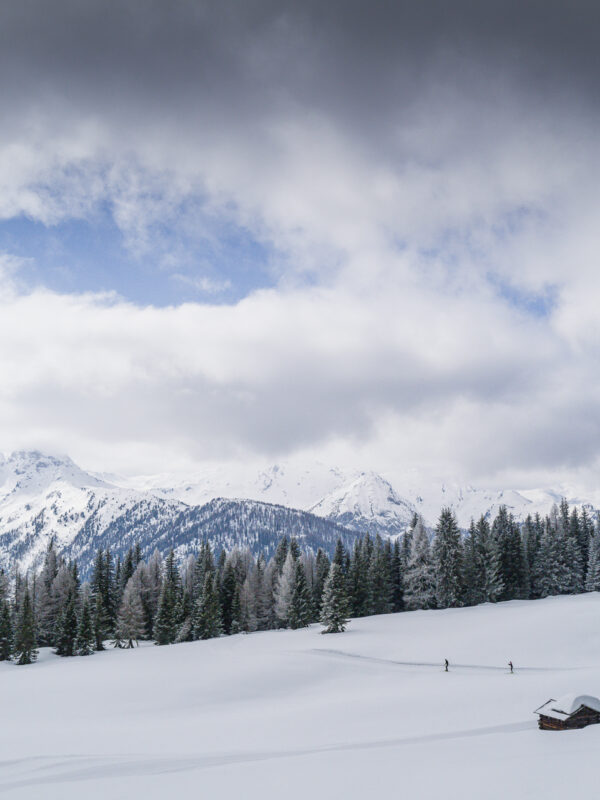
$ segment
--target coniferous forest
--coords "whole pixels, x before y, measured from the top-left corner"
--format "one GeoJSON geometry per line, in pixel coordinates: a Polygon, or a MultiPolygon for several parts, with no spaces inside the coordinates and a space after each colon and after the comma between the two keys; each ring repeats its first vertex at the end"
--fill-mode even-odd
{"type": "Polygon", "coordinates": [[[248,549],[214,552],[206,541],[198,552],[179,564],[173,551],[164,559],[156,549],[146,560],[137,545],[115,562],[109,550],[98,550],[89,582],[80,582],[77,562],[64,560],[51,540],[40,572],[26,575],[0,573],[0,658],[23,666],[36,660],[38,646],[52,647],[59,656],[87,656],[108,646],[131,648],[141,640],[152,640],[161,645],[260,630],[303,627],[321,621],[324,633],[342,632],[349,618],[419,609],[446,608],[515,599],[530,599],[600,590],[600,524],[564,501],[545,518],[529,517],[519,525],[503,506],[491,524],[484,516],[462,533],[450,508],[442,510],[435,531],[428,531],[416,515],[408,532],[394,542],[367,534],[355,540],[351,553],[339,540],[331,558],[324,551],[302,552],[295,538],[282,537],[272,558],[254,557],[248,549]]]}

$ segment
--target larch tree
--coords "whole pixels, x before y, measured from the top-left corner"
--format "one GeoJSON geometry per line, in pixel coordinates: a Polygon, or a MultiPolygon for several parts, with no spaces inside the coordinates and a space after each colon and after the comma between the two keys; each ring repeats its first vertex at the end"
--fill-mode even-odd
{"type": "Polygon", "coordinates": [[[138,584],[133,574],[125,586],[122,600],[117,619],[116,634],[124,649],[129,649],[138,644],[139,639],[144,637],[146,630],[146,621],[138,584]]]}

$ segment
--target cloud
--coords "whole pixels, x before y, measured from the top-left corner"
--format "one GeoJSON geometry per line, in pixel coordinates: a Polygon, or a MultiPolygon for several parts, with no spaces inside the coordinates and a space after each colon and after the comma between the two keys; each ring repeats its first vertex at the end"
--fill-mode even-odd
{"type": "Polygon", "coordinates": [[[9,445],[45,444],[83,457],[143,470],[170,461],[270,457],[301,451],[336,453],[376,468],[403,460],[459,471],[471,479],[525,480],[548,469],[575,473],[598,459],[598,420],[595,385],[598,338],[596,305],[600,163],[597,140],[599,58],[592,34],[598,24],[596,7],[581,2],[566,16],[563,3],[371,3],[244,3],[226,8],[207,3],[132,3],[107,11],[106,3],[61,1],[49,18],[39,2],[6,5],[0,12],[0,85],[5,102],[0,140],[0,218],[27,216],[48,225],[109,211],[138,261],[159,250],[163,268],[204,295],[203,301],[170,308],[141,307],[110,295],[62,295],[5,281],[0,320],[0,436],[9,445]],[[194,272],[185,257],[201,236],[217,238],[219,230],[237,230],[265,246],[274,283],[228,306],[215,302],[235,281],[211,263],[194,272]]]}

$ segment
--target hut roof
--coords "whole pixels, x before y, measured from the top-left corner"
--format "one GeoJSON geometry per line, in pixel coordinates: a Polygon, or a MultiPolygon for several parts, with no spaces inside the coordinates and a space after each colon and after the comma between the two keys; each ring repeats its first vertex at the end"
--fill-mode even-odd
{"type": "Polygon", "coordinates": [[[556,700],[552,698],[536,710],[536,713],[540,714],[560,720],[566,720],[576,712],[583,706],[591,709],[600,713],[600,699],[589,695],[583,695],[567,694],[556,700]]]}

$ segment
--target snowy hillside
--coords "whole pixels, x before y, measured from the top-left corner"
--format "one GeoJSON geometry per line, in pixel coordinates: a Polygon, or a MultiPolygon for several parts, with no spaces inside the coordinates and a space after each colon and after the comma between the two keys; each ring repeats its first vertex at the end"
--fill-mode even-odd
{"type": "Polygon", "coordinates": [[[552,697],[568,693],[600,695],[600,596],[592,594],[453,610],[413,612],[354,620],[345,634],[323,637],[317,628],[243,635],[167,647],[145,646],[133,651],[110,650],[87,658],[61,659],[44,650],[39,664],[24,668],[0,662],[3,714],[12,724],[0,726],[0,792],[6,798],[156,798],[189,796],[304,800],[308,797],[359,800],[372,796],[479,799],[593,797],[596,793],[600,725],[560,734],[538,731],[533,710],[552,697]],[[450,673],[444,673],[440,662],[450,659],[450,673]],[[507,660],[515,662],[515,675],[508,674],[507,660]]]}

